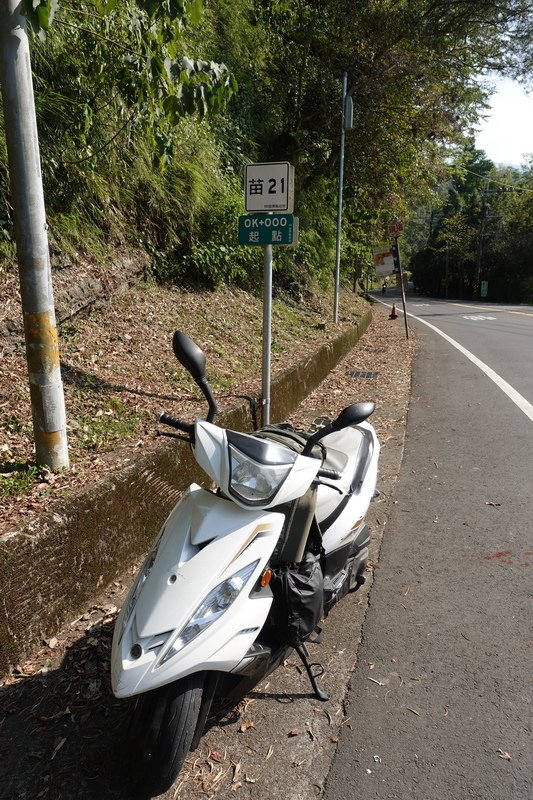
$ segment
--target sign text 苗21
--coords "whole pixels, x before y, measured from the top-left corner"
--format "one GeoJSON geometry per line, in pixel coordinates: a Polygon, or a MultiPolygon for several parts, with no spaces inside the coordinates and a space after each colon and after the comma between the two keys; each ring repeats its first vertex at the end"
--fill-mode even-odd
{"type": "Polygon", "coordinates": [[[283,212],[292,213],[294,205],[294,170],[288,162],[271,162],[245,165],[245,211],[262,213],[277,212],[283,212]]]}

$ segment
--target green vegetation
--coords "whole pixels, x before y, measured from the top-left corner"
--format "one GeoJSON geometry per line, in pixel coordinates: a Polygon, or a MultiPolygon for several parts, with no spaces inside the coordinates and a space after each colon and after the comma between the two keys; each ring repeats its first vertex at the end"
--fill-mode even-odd
{"type": "MultiPolygon", "coordinates": [[[[289,289],[329,283],[335,258],[337,185],[342,71],[346,71],[355,110],[354,128],[346,134],[345,195],[342,270],[346,282],[371,270],[371,243],[386,236],[386,223],[394,215],[415,219],[409,234],[417,275],[448,259],[448,292],[475,283],[476,240],[483,200],[481,183],[469,206],[465,166],[468,160],[468,141],[488,94],[478,78],[489,69],[528,78],[533,65],[531,4],[520,0],[398,0],[204,0],[87,0],[73,5],[63,0],[23,0],[33,32],[32,52],[46,200],[53,252],[101,259],[121,247],[142,248],[151,255],[152,273],[160,281],[211,287],[231,282],[250,288],[260,283],[260,259],[255,249],[236,244],[236,218],[242,211],[242,167],[249,161],[288,160],[296,166],[296,210],[300,218],[301,242],[298,248],[277,251],[275,282],[289,289]],[[431,217],[431,232],[419,221],[431,217]]],[[[493,276],[508,244],[521,276],[512,282],[527,294],[533,279],[524,259],[529,243],[527,203],[516,196],[497,200],[505,224],[499,228],[490,213],[483,224],[488,246],[484,268],[493,276]]],[[[4,137],[0,134],[0,264],[14,264],[4,137]]],[[[491,283],[504,291],[509,269],[501,267],[502,276],[491,283]]],[[[531,175],[511,175],[513,183],[531,175]]]]}
{"type": "Polygon", "coordinates": [[[418,219],[410,226],[409,236],[413,254],[411,262],[415,284],[420,291],[436,296],[451,297],[480,298],[482,281],[487,289],[482,295],[493,301],[533,303],[533,269],[531,255],[533,248],[533,162],[521,169],[498,168],[479,151],[470,145],[458,154],[450,171],[452,177],[441,187],[438,201],[430,208],[422,209],[418,219]]]}
{"type": "Polygon", "coordinates": [[[142,418],[140,414],[135,413],[116,397],[111,397],[105,402],[105,407],[100,409],[93,415],[82,415],[76,421],[74,434],[78,439],[82,448],[88,450],[109,450],[115,444],[129,438],[138,427],[142,418]]]}
{"type": "Polygon", "coordinates": [[[42,470],[35,465],[19,462],[0,462],[0,497],[19,496],[27,493],[32,486],[39,481],[42,475],[42,470]]]}

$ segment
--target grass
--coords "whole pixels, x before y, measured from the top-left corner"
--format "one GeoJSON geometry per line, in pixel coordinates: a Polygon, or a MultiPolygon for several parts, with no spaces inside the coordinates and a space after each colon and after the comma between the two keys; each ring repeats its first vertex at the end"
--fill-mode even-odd
{"type": "Polygon", "coordinates": [[[0,497],[18,496],[28,492],[42,476],[42,471],[35,465],[19,462],[0,462],[0,497]]]}
{"type": "Polygon", "coordinates": [[[142,416],[129,408],[119,399],[115,397],[110,397],[105,404],[104,408],[97,411],[95,415],[83,415],[77,418],[73,426],[81,447],[85,450],[109,450],[117,442],[128,439],[138,429],[142,416]]]}

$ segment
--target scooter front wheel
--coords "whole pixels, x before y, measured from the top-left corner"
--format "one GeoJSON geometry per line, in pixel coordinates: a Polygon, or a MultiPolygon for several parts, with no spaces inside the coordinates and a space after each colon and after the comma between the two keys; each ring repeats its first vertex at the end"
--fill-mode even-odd
{"type": "Polygon", "coordinates": [[[200,709],[204,679],[204,673],[196,673],[180,680],[139,696],[130,728],[130,740],[132,747],[132,764],[138,790],[148,796],[153,797],[161,794],[169,789],[177,778],[192,743],[197,724],[200,709]]]}

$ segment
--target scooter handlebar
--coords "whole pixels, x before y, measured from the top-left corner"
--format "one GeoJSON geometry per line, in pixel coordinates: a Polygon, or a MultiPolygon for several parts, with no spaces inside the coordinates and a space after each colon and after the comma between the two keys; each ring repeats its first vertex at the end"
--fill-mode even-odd
{"type": "Polygon", "coordinates": [[[159,423],[175,428],[189,435],[192,435],[194,429],[194,425],[183,421],[173,417],[164,412],[157,415],[157,419],[159,423]]]}
{"type": "Polygon", "coordinates": [[[322,468],[317,472],[317,477],[322,478],[333,480],[340,480],[342,475],[338,471],[333,469],[322,468]]]}

